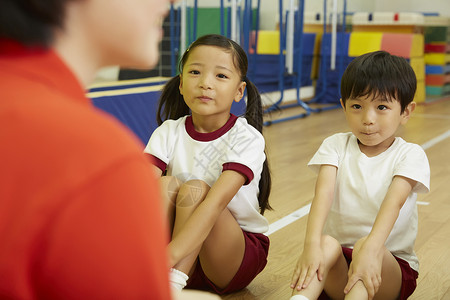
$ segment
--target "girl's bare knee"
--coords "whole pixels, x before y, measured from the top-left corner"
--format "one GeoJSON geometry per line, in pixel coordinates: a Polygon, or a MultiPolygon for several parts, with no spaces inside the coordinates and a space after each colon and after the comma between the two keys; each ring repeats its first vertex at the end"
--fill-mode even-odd
{"type": "Polygon", "coordinates": [[[210,189],[209,185],[205,182],[201,180],[191,180],[182,184],[179,190],[178,195],[176,202],[177,206],[183,207],[187,207],[197,205],[204,200],[206,196],[210,189]]]}
{"type": "Polygon", "coordinates": [[[173,176],[162,176],[159,178],[159,182],[162,189],[170,192],[174,192],[177,193],[182,184],[182,183],[177,177],[173,176]]]}

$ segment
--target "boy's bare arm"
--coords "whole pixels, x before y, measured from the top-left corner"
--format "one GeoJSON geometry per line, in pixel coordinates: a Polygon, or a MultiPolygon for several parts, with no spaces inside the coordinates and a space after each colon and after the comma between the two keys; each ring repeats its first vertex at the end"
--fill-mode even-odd
{"type": "Polygon", "coordinates": [[[400,210],[404,204],[408,196],[416,183],[414,180],[401,176],[395,176],[383,201],[372,229],[366,241],[366,242],[376,247],[382,247],[385,243],[399,215],[400,210]]]}
{"type": "Polygon", "coordinates": [[[335,166],[327,165],[322,165],[320,168],[315,189],[315,195],[311,205],[310,213],[309,213],[305,240],[305,244],[316,244],[320,242],[325,222],[333,200],[337,173],[337,169],[335,166]]]}
{"type": "Polygon", "coordinates": [[[313,200],[308,218],[307,228],[303,253],[299,260],[291,281],[291,288],[294,288],[296,285],[301,288],[306,288],[309,284],[314,276],[318,276],[319,280],[323,279],[322,261],[323,257],[320,254],[320,243],[325,222],[334,197],[334,190],[337,172],[337,167],[329,165],[322,165],[320,168],[315,189],[315,195],[313,200]]]}
{"type": "Polygon", "coordinates": [[[381,206],[371,231],[363,243],[359,251],[355,253],[350,271],[350,277],[344,292],[350,291],[354,284],[359,280],[363,282],[369,292],[369,300],[376,291],[381,283],[381,274],[382,254],[385,250],[385,243],[398,217],[400,210],[405,202],[412,189],[416,183],[414,180],[400,176],[395,176],[390,186],[381,206]]]}

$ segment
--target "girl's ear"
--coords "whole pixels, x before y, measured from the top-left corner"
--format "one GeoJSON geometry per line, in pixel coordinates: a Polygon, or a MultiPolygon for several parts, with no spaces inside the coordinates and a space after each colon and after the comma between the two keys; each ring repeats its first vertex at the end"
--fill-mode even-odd
{"type": "Polygon", "coordinates": [[[182,76],[180,73],[179,77],[180,81],[179,88],[180,94],[183,95],[183,89],[182,85],[183,81],[182,80],[182,76]]]}
{"type": "Polygon", "coordinates": [[[342,98],[340,98],[340,103],[343,109],[345,110],[345,104],[343,102],[342,98]]]}
{"type": "Polygon", "coordinates": [[[234,100],[235,102],[239,102],[243,97],[245,90],[246,86],[246,82],[245,81],[241,81],[237,89],[236,94],[234,100]]]}
{"type": "Polygon", "coordinates": [[[410,117],[413,111],[415,110],[416,104],[415,102],[410,102],[402,114],[402,119],[401,123],[402,125],[406,124],[410,117]]]}

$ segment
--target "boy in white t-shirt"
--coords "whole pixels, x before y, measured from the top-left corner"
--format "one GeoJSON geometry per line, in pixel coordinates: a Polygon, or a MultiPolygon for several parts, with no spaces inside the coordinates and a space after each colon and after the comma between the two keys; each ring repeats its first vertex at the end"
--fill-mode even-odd
{"type": "Polygon", "coordinates": [[[418,220],[416,203],[417,193],[429,192],[430,170],[426,154],[420,146],[406,142],[395,134],[399,126],[406,124],[415,107],[413,100],[416,88],[416,76],[406,60],[383,51],[377,51],[355,58],[349,65],[343,75],[341,83],[341,102],[351,133],[337,133],[326,139],[309,163],[310,167],[318,171],[315,193],[308,220],[304,248],[292,277],[293,299],[384,299],[407,299],[414,291],[418,274],[418,260],[413,249],[417,233],[418,220]]]}

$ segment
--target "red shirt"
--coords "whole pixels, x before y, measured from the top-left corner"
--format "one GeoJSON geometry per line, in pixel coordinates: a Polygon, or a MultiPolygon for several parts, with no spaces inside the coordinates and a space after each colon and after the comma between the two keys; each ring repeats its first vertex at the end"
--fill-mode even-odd
{"type": "Polygon", "coordinates": [[[0,298],[41,299],[170,299],[166,251],[167,231],[163,220],[158,187],[148,162],[142,152],[143,146],[118,122],[93,107],[76,78],[55,52],[38,49],[26,49],[14,42],[0,41],[0,298]]]}

